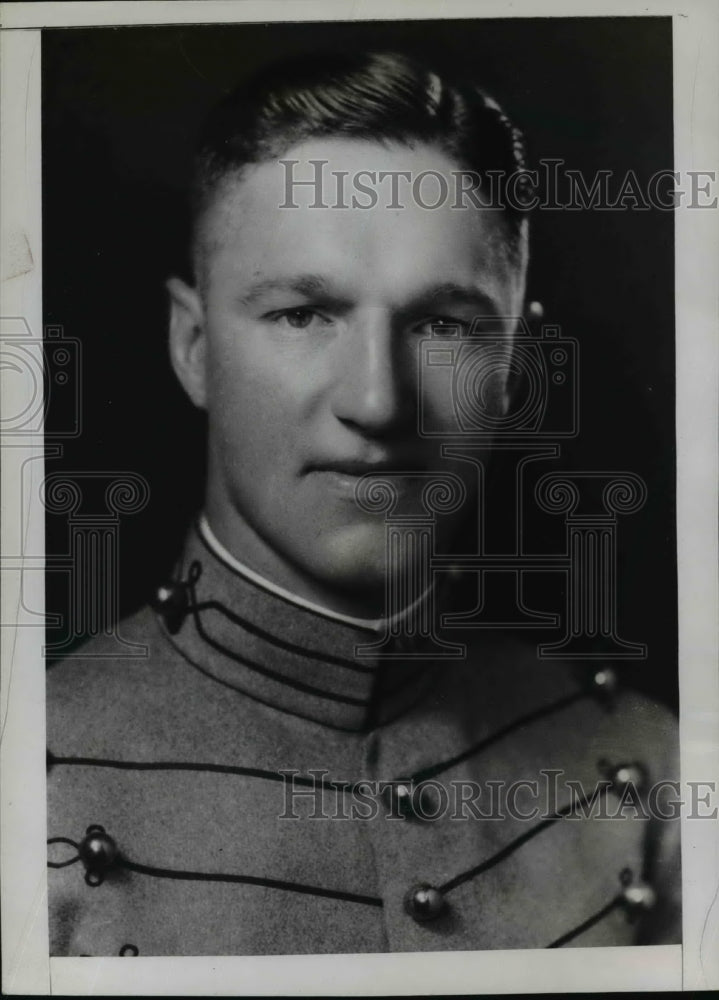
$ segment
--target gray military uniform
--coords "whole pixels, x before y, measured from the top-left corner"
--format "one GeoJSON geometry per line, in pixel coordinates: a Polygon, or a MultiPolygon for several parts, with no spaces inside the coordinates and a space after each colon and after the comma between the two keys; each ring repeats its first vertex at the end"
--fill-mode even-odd
{"type": "Polygon", "coordinates": [[[194,529],[175,577],[181,585],[164,593],[159,611],[146,608],[122,624],[123,636],[148,648],[146,659],[108,659],[109,642],[98,639],[48,672],[49,894],[53,955],[229,955],[366,952],[608,945],[678,941],[678,825],[628,811],[624,818],[600,818],[616,809],[627,784],[676,778],[676,725],[670,713],[630,690],[600,696],[611,672],[538,661],[533,651],[495,633],[476,633],[462,662],[356,657],[357,646],[378,641],[372,632],[289,601],[223,562],[194,529]],[[566,816],[572,799],[568,779],[589,794],[607,777],[594,811],[566,816]],[[556,773],[555,802],[533,792],[552,785],[556,773]],[[512,810],[501,799],[515,782],[512,810]]]}

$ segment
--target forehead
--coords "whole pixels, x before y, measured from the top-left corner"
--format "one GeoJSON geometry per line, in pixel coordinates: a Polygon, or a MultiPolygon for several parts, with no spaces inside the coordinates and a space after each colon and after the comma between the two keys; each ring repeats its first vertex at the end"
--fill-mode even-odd
{"type": "Polygon", "coordinates": [[[302,272],[318,273],[367,298],[418,293],[426,283],[479,281],[504,300],[521,284],[523,268],[510,251],[507,224],[499,211],[478,208],[461,195],[461,166],[443,152],[428,145],[387,145],[362,140],[334,138],[308,141],[290,148],[279,159],[247,167],[240,176],[230,176],[222,182],[200,226],[206,276],[210,284],[234,284],[302,272]]]}

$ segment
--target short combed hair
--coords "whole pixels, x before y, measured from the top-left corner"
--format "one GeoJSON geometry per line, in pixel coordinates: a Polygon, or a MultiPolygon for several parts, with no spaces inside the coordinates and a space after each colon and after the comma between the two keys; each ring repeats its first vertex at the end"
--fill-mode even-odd
{"type": "MultiPolygon", "coordinates": [[[[312,53],[286,59],[259,72],[224,98],[210,113],[201,132],[195,156],[191,203],[193,242],[197,243],[198,225],[223,179],[240,175],[244,167],[276,159],[296,144],[316,138],[347,137],[380,142],[396,142],[411,146],[419,142],[435,146],[481,179],[493,174],[500,199],[503,179],[527,170],[525,138],[492,97],[473,81],[447,76],[401,53],[384,51],[312,53]]],[[[512,244],[518,243],[524,211],[515,204],[502,201],[512,244]]]]}

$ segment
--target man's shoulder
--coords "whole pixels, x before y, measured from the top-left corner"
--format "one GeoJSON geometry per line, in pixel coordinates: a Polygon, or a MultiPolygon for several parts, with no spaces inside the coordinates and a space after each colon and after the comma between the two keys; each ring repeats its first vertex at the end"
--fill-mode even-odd
{"type": "Polygon", "coordinates": [[[119,728],[141,715],[152,713],[162,702],[178,655],[159,626],[152,608],[144,608],[123,620],[112,633],[94,637],[81,645],[69,655],[49,666],[46,678],[46,698],[48,746],[79,744],[90,731],[96,736],[119,728]]]}
{"type": "Polygon", "coordinates": [[[654,773],[672,777],[678,776],[678,720],[671,708],[632,683],[637,670],[604,660],[567,660],[543,658],[538,654],[537,645],[503,632],[497,632],[467,643],[466,655],[452,685],[455,697],[496,719],[496,728],[511,727],[517,738],[529,739],[534,729],[540,728],[545,740],[573,747],[578,755],[598,757],[633,756],[650,760],[654,773]]]}
{"type": "Polygon", "coordinates": [[[144,607],[128,617],[123,619],[111,631],[87,639],[70,652],[50,665],[47,672],[48,693],[54,693],[57,686],[59,696],[63,692],[69,693],[75,687],[85,688],[96,683],[101,679],[104,685],[119,682],[124,675],[142,668],[165,644],[154,614],[149,607],[144,607]]]}

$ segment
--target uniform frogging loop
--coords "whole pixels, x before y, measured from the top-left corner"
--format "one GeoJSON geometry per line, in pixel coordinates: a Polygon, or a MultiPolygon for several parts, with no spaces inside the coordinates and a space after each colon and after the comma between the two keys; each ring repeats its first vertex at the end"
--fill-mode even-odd
{"type": "MultiPolygon", "coordinates": [[[[87,828],[85,835],[79,843],[64,837],[51,838],[48,843],[63,843],[73,846],[77,852],[75,856],[63,862],[49,862],[49,867],[60,868],[81,861],[85,869],[85,882],[92,888],[98,888],[113,871],[122,869],[147,876],[185,881],[204,881],[253,885],[334,899],[382,908],[385,904],[381,898],[282,880],[230,873],[184,871],[140,864],[125,857],[114,840],[100,824],[93,824],[87,828]]],[[[450,907],[449,895],[460,886],[478,877],[508,858],[526,843],[561,819],[592,803],[594,798],[584,796],[539,822],[487,859],[438,886],[423,881],[411,887],[405,895],[403,902],[405,913],[418,923],[430,922],[442,916],[450,907]]],[[[620,907],[624,909],[630,922],[653,908],[656,902],[656,894],[648,883],[635,879],[632,871],[626,867],[619,875],[621,890],[602,907],[579,925],[545,947],[558,948],[574,939],[620,907]]],[[[604,797],[610,790],[620,795],[630,783],[642,787],[646,780],[646,769],[639,763],[613,766],[603,759],[598,765],[606,780],[597,793],[604,797]]],[[[124,945],[120,955],[139,954],[134,945],[124,945]]],[[[411,807],[405,802],[405,815],[411,816],[411,807]]]]}

